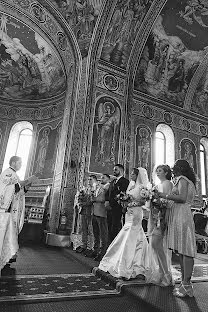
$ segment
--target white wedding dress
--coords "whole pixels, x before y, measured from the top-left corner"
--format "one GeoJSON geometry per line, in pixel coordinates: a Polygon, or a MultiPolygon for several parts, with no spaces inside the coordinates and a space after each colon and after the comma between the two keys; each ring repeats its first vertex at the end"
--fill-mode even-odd
{"type": "Polygon", "coordinates": [[[99,265],[99,269],[109,273],[113,276],[118,278],[123,277],[127,279],[134,278],[140,274],[145,276],[149,275],[149,267],[150,265],[148,253],[148,242],[142,227],[143,211],[142,207],[139,205],[140,199],[139,193],[142,185],[146,186],[148,179],[145,168],[138,168],[140,173],[139,173],[142,180],[142,184],[138,184],[138,177],[137,182],[131,181],[127,190],[127,193],[130,194],[135,204],[138,202],[138,206],[133,207],[129,208],[125,216],[125,224],[108,248],[106,253],[101,261],[99,265]]]}

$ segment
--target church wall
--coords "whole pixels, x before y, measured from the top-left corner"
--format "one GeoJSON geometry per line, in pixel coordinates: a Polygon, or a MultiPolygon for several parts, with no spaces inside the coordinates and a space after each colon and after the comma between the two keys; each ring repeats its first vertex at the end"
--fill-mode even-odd
{"type": "MultiPolygon", "coordinates": [[[[147,168],[149,175],[150,175],[154,167],[153,140],[157,125],[161,123],[167,124],[173,130],[175,143],[175,159],[182,158],[187,160],[193,167],[197,175],[197,180],[200,181],[200,157],[199,153],[200,147],[200,139],[204,137],[208,137],[205,133],[207,134],[207,127],[204,123],[203,119],[188,113],[178,112],[173,109],[167,108],[167,103],[164,101],[162,105],[157,99],[151,101],[142,95],[134,94],[132,113],[131,132],[131,154],[130,158],[132,163],[137,166],[138,155],[137,156],[138,146],[137,139],[138,133],[137,129],[146,128],[146,136],[149,140],[151,160],[148,165],[147,168]]],[[[198,195],[201,196],[200,182],[197,186],[198,195]]],[[[140,137],[141,135],[141,129],[140,131],[140,137]]],[[[150,157],[149,155],[148,162],[150,157]]]]}
{"type": "Polygon", "coordinates": [[[8,122],[4,120],[0,120],[0,173],[2,170],[4,160],[4,156],[6,151],[7,141],[8,143],[9,131],[8,122]]]}
{"type": "MultiPolygon", "coordinates": [[[[199,169],[199,161],[195,153],[198,149],[199,138],[207,135],[207,121],[200,115],[190,113],[190,97],[185,98],[185,94],[174,94],[168,93],[170,99],[175,99],[169,102],[164,92],[157,96],[157,92],[166,88],[168,79],[163,79],[163,67],[168,64],[165,56],[167,51],[166,39],[173,43],[173,38],[162,38],[163,33],[160,34],[160,49],[164,52],[161,58],[162,67],[158,68],[155,78],[158,84],[154,94],[152,93],[153,81],[148,92],[145,83],[145,78],[151,78],[147,73],[147,68],[143,69],[153,59],[154,49],[152,42],[146,44],[156,20],[161,21],[159,16],[168,1],[162,0],[148,1],[144,3],[132,1],[117,1],[107,2],[103,6],[102,14],[98,17],[93,36],[91,30],[88,37],[85,32],[87,27],[84,17],[84,9],[79,6],[79,13],[83,13],[80,25],[76,23],[76,15],[78,11],[71,7],[68,1],[53,1],[67,21],[74,29],[82,55],[88,50],[89,45],[85,46],[80,35],[82,31],[87,41],[92,36],[91,46],[88,52],[88,68],[86,74],[86,93],[82,84],[80,89],[81,93],[86,95],[85,99],[81,98],[78,106],[70,155],[68,155],[68,166],[66,172],[66,182],[63,191],[63,208],[69,213],[72,209],[74,195],[77,187],[81,187],[84,175],[94,172],[98,174],[105,170],[111,171],[113,166],[108,157],[109,150],[107,148],[103,157],[103,151],[105,144],[98,139],[106,133],[111,131],[101,119],[102,109],[108,101],[111,106],[120,108],[119,141],[114,160],[124,163],[127,175],[129,174],[129,167],[141,161],[138,157],[138,151],[139,137],[145,127],[151,149],[151,156],[147,159],[150,173],[153,167],[152,140],[157,125],[161,122],[170,126],[174,131],[176,146],[176,158],[180,157],[185,155],[185,149],[190,143],[192,147],[194,166],[199,169]],[[185,99],[186,105],[183,109],[181,98],[185,99]],[[136,121],[132,127],[132,116],[136,121]],[[67,16],[67,11],[71,12],[71,16],[67,16]],[[85,109],[80,109],[82,104],[85,109]],[[84,113],[84,123],[82,118],[84,113]]],[[[196,68],[189,63],[191,69],[190,78],[196,68]]],[[[177,91],[172,83],[169,91],[177,91]]],[[[113,116],[109,110],[108,116],[107,121],[113,116]]],[[[174,47],[174,51],[181,48],[179,39],[179,46],[174,47]]],[[[71,216],[68,221],[70,229],[71,216]]],[[[174,2],[169,1],[169,7],[174,2]]],[[[182,82],[179,87],[179,92],[182,86],[182,82]]],[[[193,88],[193,82],[189,85],[193,88]]],[[[157,27],[162,25],[157,23],[157,27]]],[[[184,54],[180,51],[180,56],[184,54]]],[[[180,58],[176,59],[179,63],[180,58]]]]}
{"type": "MultiPolygon", "coordinates": [[[[111,173],[115,162],[123,163],[128,177],[131,166],[146,165],[150,175],[154,165],[153,144],[153,135],[158,124],[162,122],[170,126],[174,131],[176,147],[176,158],[185,156],[187,149],[191,148],[193,165],[199,174],[199,142],[201,137],[207,137],[208,123],[205,117],[206,109],[206,79],[207,57],[204,51],[198,55],[192,51],[184,63],[180,61],[188,51],[182,46],[182,41],[173,36],[166,36],[162,30],[162,19],[173,6],[175,12],[174,1],[159,0],[138,1],[130,0],[96,1],[96,7],[94,1],[39,0],[38,10],[34,9],[33,0],[29,0],[24,4],[23,0],[18,2],[25,14],[30,14],[53,39],[54,45],[59,52],[67,74],[67,90],[62,99],[60,94],[58,100],[50,103],[43,102],[38,106],[20,108],[21,105],[13,105],[8,109],[6,103],[1,103],[0,109],[5,117],[18,116],[35,123],[35,151],[31,159],[31,172],[41,170],[45,180],[52,179],[52,168],[46,169],[54,162],[53,143],[58,137],[57,123],[61,121],[60,137],[54,170],[50,227],[53,232],[57,230],[61,217],[67,216],[66,228],[69,233],[72,225],[74,196],[78,187],[82,187],[84,176],[90,173],[99,174],[103,172],[111,173]],[[183,65],[189,81],[185,81],[184,70],[181,83],[176,86],[174,72],[178,64],[183,65]],[[139,149],[142,137],[150,151],[146,159],[140,159],[139,149]],[[201,76],[203,80],[198,91],[197,86],[201,76]],[[41,156],[41,151],[45,149],[45,158],[41,156]],[[172,58],[172,52],[176,53],[177,58],[172,58]],[[56,18],[56,23],[52,22],[52,16],[56,18]],[[199,59],[203,63],[197,68],[199,59]],[[195,79],[191,80],[196,71],[195,79]],[[55,125],[50,119],[56,120],[55,125]],[[193,94],[197,88],[196,96],[193,94]]],[[[181,7],[182,12],[186,1],[176,1],[181,7]]]]}

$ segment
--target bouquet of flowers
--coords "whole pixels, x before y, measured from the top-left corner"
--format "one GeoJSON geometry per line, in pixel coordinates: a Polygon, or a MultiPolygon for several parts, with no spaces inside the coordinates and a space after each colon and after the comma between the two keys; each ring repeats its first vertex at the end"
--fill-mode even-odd
{"type": "Polygon", "coordinates": [[[138,193],[133,196],[130,194],[126,194],[125,192],[121,192],[116,196],[119,203],[123,208],[123,213],[127,211],[128,208],[140,206],[144,205],[147,200],[151,200],[150,199],[152,195],[151,190],[146,187],[142,186],[142,187],[138,189],[138,193]]]}
{"type": "Polygon", "coordinates": [[[92,204],[92,193],[87,191],[88,190],[83,189],[79,191],[78,198],[77,197],[79,206],[80,207],[79,212],[81,213],[84,207],[86,208],[84,209],[89,209],[90,211],[92,204]]]}
{"type": "Polygon", "coordinates": [[[159,192],[155,189],[154,188],[153,193],[151,200],[151,213],[154,223],[156,226],[161,228],[163,234],[167,227],[167,224],[165,218],[166,211],[167,207],[167,200],[162,198],[159,198],[158,193],[159,192]]]}
{"type": "Polygon", "coordinates": [[[132,199],[130,195],[125,193],[126,192],[121,191],[120,193],[116,195],[116,199],[118,203],[122,206],[122,212],[125,213],[127,209],[128,204],[130,203],[132,199]]]}

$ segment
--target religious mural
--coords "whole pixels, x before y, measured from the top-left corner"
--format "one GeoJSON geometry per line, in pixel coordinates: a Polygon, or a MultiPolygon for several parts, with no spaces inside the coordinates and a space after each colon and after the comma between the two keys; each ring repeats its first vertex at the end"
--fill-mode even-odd
{"type": "Polygon", "coordinates": [[[142,167],[147,169],[148,174],[150,174],[151,168],[151,133],[149,128],[144,125],[141,125],[136,128],[135,145],[135,166],[138,167],[142,167]]]}
{"type": "Polygon", "coordinates": [[[71,28],[72,28],[78,41],[83,58],[87,56],[90,43],[92,35],[96,22],[97,18],[99,14],[102,3],[102,0],[53,0],[51,1],[62,14],[71,28]]]}
{"type": "Polygon", "coordinates": [[[135,89],[151,95],[161,99],[168,100],[176,105],[182,107],[189,86],[193,76],[196,71],[199,64],[207,53],[206,48],[208,44],[207,28],[208,26],[208,6],[207,1],[192,0],[188,1],[174,0],[168,0],[161,13],[155,23],[142,54],[135,79],[134,86],[135,89]]]}
{"type": "Polygon", "coordinates": [[[66,89],[65,75],[60,62],[52,48],[49,45],[40,35],[18,20],[10,16],[0,12],[0,92],[0,96],[7,98],[30,100],[37,100],[49,98],[61,93],[66,89]]]}
{"type": "Polygon", "coordinates": [[[199,114],[206,116],[208,116],[208,71],[207,69],[201,78],[197,87],[195,91],[194,96],[192,102],[191,110],[199,114]]]}
{"type": "Polygon", "coordinates": [[[54,173],[58,143],[60,135],[61,124],[59,124],[55,129],[51,129],[51,127],[47,126],[42,129],[39,133],[37,146],[37,150],[35,160],[34,169],[34,173],[39,175],[41,179],[52,178],[54,173]]]}
{"type": "Polygon", "coordinates": [[[113,99],[109,97],[106,96],[99,98],[96,105],[94,121],[92,142],[90,164],[90,168],[88,169],[92,172],[104,173],[103,172],[111,174],[113,170],[114,164],[118,161],[119,141],[120,134],[121,116],[121,110],[119,104],[113,99]]]}
{"type": "Polygon", "coordinates": [[[180,142],[181,158],[187,160],[189,162],[190,166],[194,168],[195,173],[197,173],[197,169],[196,154],[196,148],[194,144],[191,140],[187,139],[184,139],[180,142]]]}
{"type": "Polygon", "coordinates": [[[114,64],[121,67],[125,68],[137,33],[137,31],[152,1],[148,0],[118,0],[109,26],[106,35],[101,56],[101,59],[105,60],[114,64]]]}

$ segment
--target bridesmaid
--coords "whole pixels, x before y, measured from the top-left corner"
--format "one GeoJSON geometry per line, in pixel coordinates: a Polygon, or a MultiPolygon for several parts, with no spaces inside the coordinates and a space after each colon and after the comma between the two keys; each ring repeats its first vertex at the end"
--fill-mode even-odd
{"type": "MultiPolygon", "coordinates": [[[[148,222],[148,233],[150,245],[150,255],[151,253],[150,259],[156,263],[157,267],[159,267],[159,271],[152,271],[151,276],[147,280],[148,283],[156,284],[162,286],[168,286],[172,284],[172,279],[170,269],[170,264],[168,268],[168,262],[167,258],[168,252],[166,247],[165,249],[165,233],[162,227],[162,223],[158,223],[158,219],[153,218],[152,212],[150,209],[150,216],[148,222]]],[[[172,173],[170,167],[167,165],[163,164],[158,166],[157,165],[155,172],[160,182],[157,186],[156,189],[166,195],[171,193],[173,186],[171,181],[172,173]]],[[[167,222],[168,218],[168,209],[165,214],[165,218],[164,222],[167,222]]],[[[159,214],[157,217],[159,218],[159,214]]]]}
{"type": "Polygon", "coordinates": [[[178,297],[184,297],[186,296],[193,297],[193,287],[191,283],[191,279],[194,263],[194,258],[196,254],[195,228],[191,208],[196,192],[195,183],[196,185],[196,179],[194,171],[187,161],[183,159],[180,159],[175,162],[173,169],[173,173],[175,177],[175,183],[172,192],[169,196],[163,192],[159,193],[159,197],[168,199],[172,204],[170,210],[170,215],[168,224],[167,247],[178,253],[182,275],[182,281],[179,287],[175,287],[173,294],[178,297]]]}

